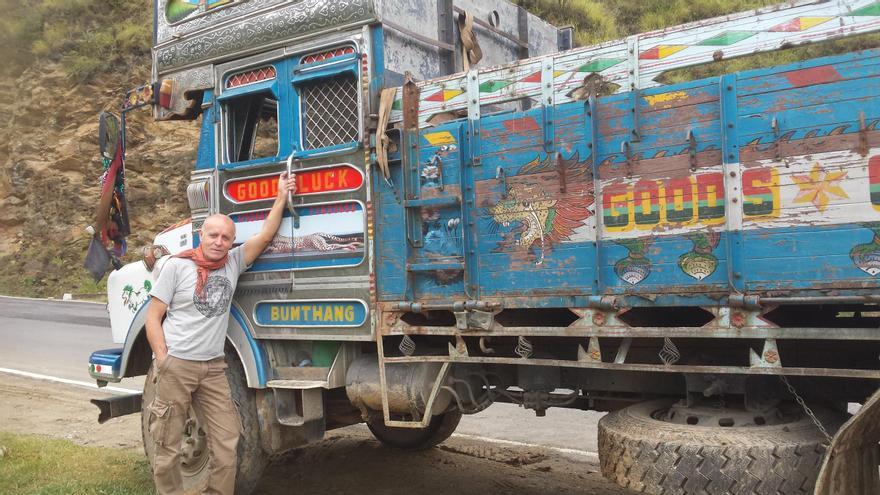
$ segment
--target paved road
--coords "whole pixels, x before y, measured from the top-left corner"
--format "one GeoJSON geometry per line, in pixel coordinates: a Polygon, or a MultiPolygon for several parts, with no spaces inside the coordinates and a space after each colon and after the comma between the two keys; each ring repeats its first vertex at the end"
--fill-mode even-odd
{"type": "MultiPolygon", "coordinates": [[[[88,358],[91,352],[98,349],[117,347],[111,340],[108,316],[104,305],[95,303],[36,300],[0,297],[0,368],[7,368],[85,382],[91,382],[87,369],[88,358]]],[[[508,404],[497,404],[478,414],[464,417],[456,433],[583,451],[596,452],[596,422],[602,414],[562,409],[549,409],[545,418],[536,418],[533,412],[508,404]]],[[[142,389],[143,377],[135,377],[115,386],[136,390],[142,389]]]]}

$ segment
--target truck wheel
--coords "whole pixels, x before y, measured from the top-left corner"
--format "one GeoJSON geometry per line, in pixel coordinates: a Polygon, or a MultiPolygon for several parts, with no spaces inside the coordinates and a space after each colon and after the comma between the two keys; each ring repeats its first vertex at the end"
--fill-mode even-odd
{"type": "MultiPolygon", "coordinates": [[[[226,371],[233,399],[237,405],[243,428],[237,448],[236,494],[250,494],[256,486],[268,462],[268,456],[261,448],[258,419],[254,391],[248,388],[243,368],[240,363],[234,350],[227,346],[226,357],[228,367],[226,371]]],[[[209,453],[206,434],[202,429],[192,407],[188,410],[181,450],[181,469],[183,477],[184,492],[200,491],[206,487],[209,472],[208,467],[209,453]]],[[[153,381],[155,371],[151,365],[144,384],[142,407],[142,437],[146,456],[152,465],[154,453],[154,444],[149,440],[149,412],[147,408],[155,396],[155,385],[153,381]]]]}
{"type": "Polygon", "coordinates": [[[441,443],[450,437],[458,425],[462,415],[460,410],[455,409],[433,416],[427,427],[422,429],[416,429],[386,426],[381,416],[366,423],[368,427],[376,439],[388,446],[399,449],[413,451],[428,449],[441,443]]]}
{"type": "MultiPolygon", "coordinates": [[[[724,427],[677,424],[659,419],[672,403],[662,400],[641,403],[610,413],[598,422],[598,441],[601,470],[605,477],[635,492],[659,495],[676,494],[702,494],[706,493],[764,495],[812,494],[824,453],[826,439],[809,418],[803,415],[773,425],[724,427]]],[[[821,408],[812,408],[831,433],[842,423],[842,415],[821,408]]]]}

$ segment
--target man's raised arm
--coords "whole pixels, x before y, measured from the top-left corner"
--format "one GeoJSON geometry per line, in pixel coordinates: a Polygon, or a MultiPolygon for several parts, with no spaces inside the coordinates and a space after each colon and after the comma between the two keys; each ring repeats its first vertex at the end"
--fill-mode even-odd
{"type": "Polygon", "coordinates": [[[286,205],[288,192],[295,193],[296,190],[295,175],[288,177],[287,172],[283,172],[279,177],[278,186],[278,193],[271,210],[265,220],[260,232],[246,241],[243,245],[245,265],[250,265],[265,249],[274,237],[280,225],[286,205]]]}

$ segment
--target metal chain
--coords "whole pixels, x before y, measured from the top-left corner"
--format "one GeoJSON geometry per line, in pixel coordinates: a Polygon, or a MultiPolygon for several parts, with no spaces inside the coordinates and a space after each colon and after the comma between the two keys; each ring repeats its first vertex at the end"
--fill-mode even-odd
{"type": "Polygon", "coordinates": [[[790,384],[785,375],[779,375],[779,377],[786,386],[788,390],[794,397],[796,401],[802,408],[822,434],[824,435],[830,445],[832,438],[827,430],[803,399],[796,391],[794,387],[790,384]]]}

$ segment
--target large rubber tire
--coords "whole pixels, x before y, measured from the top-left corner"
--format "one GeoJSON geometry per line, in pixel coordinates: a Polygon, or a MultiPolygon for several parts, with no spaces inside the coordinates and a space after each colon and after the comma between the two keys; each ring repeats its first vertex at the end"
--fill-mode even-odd
{"type": "Polygon", "coordinates": [[[426,428],[420,429],[414,428],[386,427],[382,416],[370,421],[366,424],[376,439],[388,446],[402,450],[413,451],[424,450],[436,446],[450,437],[457,427],[462,416],[460,410],[454,409],[433,417],[426,428]]]}
{"type": "MultiPolygon", "coordinates": [[[[680,494],[720,494],[777,495],[812,494],[825,449],[822,444],[827,440],[807,416],[783,425],[728,428],[672,424],[652,418],[652,413],[669,406],[670,401],[652,401],[638,404],[613,412],[600,419],[598,426],[598,441],[601,470],[605,477],[635,492],[657,495],[680,494]]],[[[841,425],[844,416],[824,409],[812,408],[831,434],[841,425]]]]}
{"type": "MultiPolygon", "coordinates": [[[[246,495],[252,492],[261,478],[263,472],[269,461],[269,456],[261,449],[260,432],[254,391],[248,388],[244,371],[233,348],[226,346],[226,359],[228,366],[226,372],[234,402],[237,406],[242,423],[242,431],[237,448],[237,464],[235,494],[246,495]]],[[[152,465],[154,453],[154,444],[149,440],[149,413],[147,407],[155,397],[154,366],[151,366],[144,383],[142,413],[142,437],[146,456],[152,465]]],[[[203,457],[192,463],[189,469],[183,469],[184,492],[200,491],[207,485],[209,456],[206,448],[203,457]]],[[[198,419],[190,407],[187,420],[193,420],[195,425],[191,430],[197,443],[204,442],[200,437],[204,434],[198,426],[198,419]]],[[[187,435],[182,442],[185,446],[187,435]]]]}

